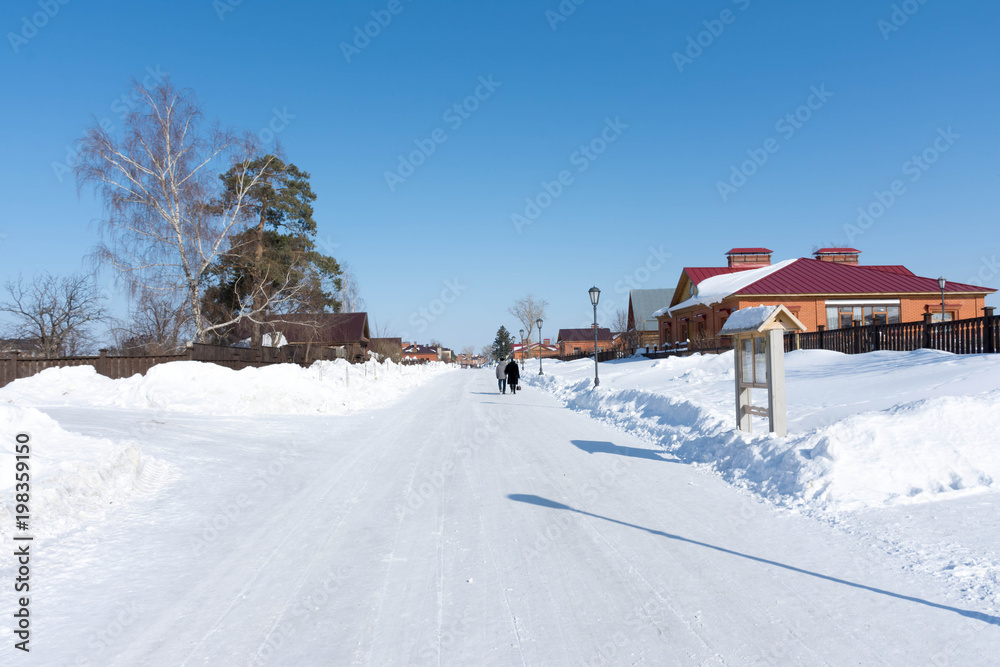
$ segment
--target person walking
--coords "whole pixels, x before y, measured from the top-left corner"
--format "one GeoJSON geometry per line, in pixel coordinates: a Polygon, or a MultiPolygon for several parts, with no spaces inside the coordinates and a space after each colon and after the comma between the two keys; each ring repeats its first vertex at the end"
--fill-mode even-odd
{"type": "Polygon", "coordinates": [[[504,370],[507,378],[507,383],[510,387],[512,394],[516,394],[517,385],[519,380],[519,368],[517,363],[512,356],[509,361],[504,370]]]}
{"type": "Polygon", "coordinates": [[[505,394],[506,392],[506,374],[504,360],[500,360],[497,364],[496,371],[496,377],[498,380],[498,385],[500,393],[505,394]]]}

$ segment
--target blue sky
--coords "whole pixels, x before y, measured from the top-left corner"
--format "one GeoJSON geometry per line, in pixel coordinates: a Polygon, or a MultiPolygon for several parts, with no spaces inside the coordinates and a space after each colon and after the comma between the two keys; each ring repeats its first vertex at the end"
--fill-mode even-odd
{"type": "Polygon", "coordinates": [[[863,264],[903,263],[919,274],[1000,287],[998,78],[1000,6],[984,0],[810,3],[754,0],[690,2],[544,0],[500,3],[405,0],[316,2],[192,1],[154,3],[10,0],[0,13],[4,37],[0,65],[5,101],[0,110],[4,205],[0,210],[0,276],[77,270],[96,239],[100,204],[59,168],[93,116],[119,125],[130,81],[160,71],[196,93],[208,117],[254,131],[275,129],[289,161],[312,174],[320,243],[356,273],[370,315],[394,333],[423,343],[434,337],[454,348],[489,343],[501,323],[516,332],[520,325],[505,311],[517,298],[530,292],[550,302],[543,335],[554,337],[557,328],[584,325],[592,315],[587,290],[595,284],[603,289],[602,306],[626,306],[628,281],[643,287],[673,287],[684,265],[720,265],[732,246],[767,246],[778,259],[807,256],[818,246],[850,244],[863,250],[863,264]],[[419,145],[435,147],[402,182],[388,177],[419,145]],[[386,23],[366,42],[355,35],[378,16],[386,23]],[[526,200],[545,205],[536,217],[526,200]]]}

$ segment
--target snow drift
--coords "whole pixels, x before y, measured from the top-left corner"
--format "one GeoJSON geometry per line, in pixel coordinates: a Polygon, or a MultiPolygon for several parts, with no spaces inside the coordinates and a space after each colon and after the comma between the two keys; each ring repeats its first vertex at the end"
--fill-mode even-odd
{"type": "Polygon", "coordinates": [[[0,480],[0,533],[6,542],[14,531],[14,475],[15,437],[22,432],[29,435],[30,511],[29,534],[36,537],[46,537],[58,534],[82,524],[101,520],[107,510],[140,496],[154,493],[169,483],[173,477],[173,470],[167,463],[145,456],[135,441],[114,442],[107,439],[90,437],[64,430],[53,419],[36,409],[0,405],[0,456],[4,461],[3,469],[11,471],[0,480]]]}
{"type": "MultiPolygon", "coordinates": [[[[601,387],[592,388],[592,362],[551,363],[544,376],[530,376],[525,379],[556,394],[570,406],[659,444],[679,460],[709,466],[730,481],[785,507],[836,510],[921,502],[962,494],[1000,489],[1000,452],[994,442],[1000,428],[1000,356],[960,356],[929,350],[908,353],[884,352],[852,356],[824,351],[800,351],[786,355],[790,434],[785,439],[767,435],[766,420],[755,420],[755,435],[735,431],[733,354],[681,357],[652,361],[639,358],[601,365],[601,387]]],[[[754,404],[764,404],[766,392],[755,392],[754,404]]]]}
{"type": "Polygon", "coordinates": [[[429,377],[454,368],[442,363],[412,366],[373,362],[352,365],[343,360],[317,362],[307,368],[292,364],[278,364],[236,371],[216,364],[191,361],[179,361],[154,366],[147,374],[114,381],[98,374],[92,366],[48,369],[31,377],[18,380],[0,390],[0,404],[92,406],[163,410],[230,416],[268,414],[340,414],[381,404],[400,397],[429,377]]]}

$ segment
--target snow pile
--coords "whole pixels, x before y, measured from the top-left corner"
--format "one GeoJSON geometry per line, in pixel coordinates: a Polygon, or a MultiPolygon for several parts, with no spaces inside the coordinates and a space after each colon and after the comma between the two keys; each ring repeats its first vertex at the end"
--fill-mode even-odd
{"type": "MultiPolygon", "coordinates": [[[[883,352],[851,356],[825,351],[800,351],[786,355],[789,437],[777,438],[768,435],[766,419],[755,419],[753,435],[735,431],[733,354],[678,357],[655,361],[635,359],[601,365],[601,387],[592,388],[593,365],[588,360],[550,364],[544,376],[529,376],[523,381],[541,386],[561,397],[569,406],[656,442],[681,461],[707,465],[730,481],[783,506],[822,510],[841,510],[921,502],[988,490],[1000,490],[1000,449],[996,445],[996,433],[1000,433],[1000,355],[957,356],[929,349],[909,353],[883,352]]],[[[766,405],[766,392],[754,390],[754,405],[766,405]]]]}
{"type": "Polygon", "coordinates": [[[294,364],[278,364],[236,371],[217,364],[189,361],[179,361],[154,366],[147,374],[114,381],[98,374],[92,366],[48,369],[31,377],[18,380],[0,389],[0,404],[116,407],[130,409],[154,409],[218,415],[283,414],[341,414],[380,405],[398,398],[430,378],[453,367],[442,363],[408,366],[373,361],[352,365],[343,360],[317,362],[307,368],[294,364]]]}
{"type": "Polygon", "coordinates": [[[18,434],[29,435],[30,517],[28,535],[46,537],[62,533],[79,525],[101,520],[106,511],[125,504],[135,497],[154,493],[168,484],[174,476],[172,468],[164,462],[144,456],[136,442],[113,442],[106,439],[89,437],[64,430],[50,417],[35,409],[0,405],[0,459],[5,473],[0,480],[0,533],[6,546],[15,532],[15,439],[18,434]]]}

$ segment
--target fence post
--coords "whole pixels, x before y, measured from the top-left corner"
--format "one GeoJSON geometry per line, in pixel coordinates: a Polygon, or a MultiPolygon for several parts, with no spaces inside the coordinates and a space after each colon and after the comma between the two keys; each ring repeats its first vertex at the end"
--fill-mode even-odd
{"type": "Polygon", "coordinates": [[[818,349],[825,350],[824,337],[824,333],[827,325],[817,325],[818,335],[818,349]]]}
{"type": "Polygon", "coordinates": [[[990,353],[997,353],[997,342],[994,338],[993,315],[994,311],[994,307],[983,307],[984,319],[983,325],[984,329],[984,351],[990,353]]]}
{"type": "Polygon", "coordinates": [[[96,370],[98,374],[110,377],[107,367],[107,349],[99,349],[99,357],[97,361],[97,365],[96,370]]]}
{"type": "Polygon", "coordinates": [[[922,343],[921,347],[928,350],[931,346],[932,313],[928,312],[923,315],[923,328],[922,343]]]}
{"type": "Polygon", "coordinates": [[[10,352],[11,368],[11,374],[9,379],[11,383],[18,378],[18,367],[19,351],[15,350],[10,352]]]}
{"type": "Polygon", "coordinates": [[[852,344],[853,354],[860,354],[862,351],[861,341],[862,335],[861,320],[853,320],[852,344]]]}
{"type": "Polygon", "coordinates": [[[194,344],[191,340],[186,343],[186,358],[189,362],[194,360],[194,344]]]}

